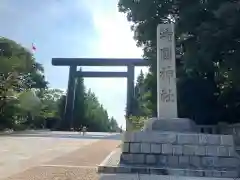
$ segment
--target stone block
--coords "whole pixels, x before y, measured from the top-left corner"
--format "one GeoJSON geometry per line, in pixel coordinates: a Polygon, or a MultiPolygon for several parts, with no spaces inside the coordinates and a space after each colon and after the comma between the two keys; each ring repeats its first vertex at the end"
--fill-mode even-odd
{"type": "Polygon", "coordinates": [[[156,132],[152,131],[154,132],[148,132],[146,133],[150,133],[147,140],[144,142],[156,143],[160,143],[162,139],[161,134],[161,133],[156,132]]]}
{"type": "Polygon", "coordinates": [[[162,144],[162,154],[172,154],[173,152],[172,144],[162,144]]]}
{"type": "Polygon", "coordinates": [[[221,145],[235,146],[234,145],[233,136],[231,135],[221,135],[221,145]]]}
{"type": "MultiPolygon", "coordinates": [[[[147,179],[145,180],[155,180],[159,179],[159,177],[160,175],[161,177],[162,175],[161,180],[167,180],[167,178],[162,178],[162,177],[166,177],[167,176],[162,176],[163,175],[168,175],[168,170],[161,168],[150,168],[149,171],[149,175],[147,179]]],[[[141,178],[141,174],[139,174],[140,176],[140,180],[142,180],[141,178]]]]}
{"type": "Polygon", "coordinates": [[[219,159],[216,157],[202,157],[201,160],[202,158],[201,162],[202,160],[201,164],[202,162],[202,166],[207,167],[205,168],[212,167],[210,168],[216,167],[217,167],[217,166],[219,159]]]}
{"type": "Polygon", "coordinates": [[[98,173],[106,173],[111,174],[116,172],[116,168],[112,166],[100,166],[102,167],[98,167],[98,173]]]}
{"type": "Polygon", "coordinates": [[[132,166],[130,167],[131,169],[131,173],[134,174],[139,174],[137,173],[142,174],[149,174],[150,173],[150,169],[148,168],[142,168],[140,167],[132,166]]]}
{"type": "Polygon", "coordinates": [[[200,156],[205,156],[206,154],[206,150],[205,146],[196,146],[195,151],[195,155],[200,156]]]}
{"type": "Polygon", "coordinates": [[[115,173],[118,173],[116,174],[121,173],[122,173],[126,174],[131,173],[131,168],[124,166],[120,166],[115,169],[115,173]]]}
{"type": "Polygon", "coordinates": [[[194,155],[195,153],[196,147],[198,146],[192,145],[184,145],[183,148],[183,155],[194,155]]]}
{"type": "Polygon", "coordinates": [[[167,164],[167,156],[163,155],[159,155],[158,158],[158,164],[161,165],[166,166],[167,164]]]}
{"type": "Polygon", "coordinates": [[[147,141],[148,137],[149,137],[145,132],[139,131],[138,132],[134,132],[134,142],[141,143],[147,141]]]}
{"type": "Polygon", "coordinates": [[[230,152],[228,151],[231,150],[227,147],[223,146],[218,146],[218,150],[217,155],[220,156],[230,156],[230,152]]]}
{"type": "Polygon", "coordinates": [[[168,165],[174,167],[178,166],[179,162],[178,164],[178,156],[168,156],[167,159],[168,165]]]}
{"type": "Polygon", "coordinates": [[[123,143],[122,146],[122,152],[127,153],[129,153],[130,149],[129,147],[129,143],[123,143]]]}
{"type": "Polygon", "coordinates": [[[190,119],[182,118],[159,118],[161,119],[156,118],[152,118],[147,120],[146,119],[143,130],[146,131],[163,131],[180,132],[196,132],[197,130],[196,124],[191,120],[190,119]]]}
{"type": "Polygon", "coordinates": [[[235,171],[222,171],[221,173],[221,177],[224,178],[235,178],[239,177],[239,174],[237,170],[235,171]]]}
{"type": "Polygon", "coordinates": [[[224,167],[224,168],[228,167],[233,168],[239,168],[240,164],[240,163],[239,159],[231,157],[221,157],[223,158],[219,158],[218,166],[220,167],[224,167]]]}
{"type": "Polygon", "coordinates": [[[124,132],[122,140],[124,142],[134,142],[134,134],[135,133],[131,132],[125,131],[127,132],[124,132]]]}
{"type": "Polygon", "coordinates": [[[187,169],[185,171],[185,176],[198,177],[202,177],[203,175],[203,171],[198,170],[200,171],[187,169]]]}
{"type": "Polygon", "coordinates": [[[221,177],[221,171],[212,171],[212,176],[215,177],[221,177]]]}
{"type": "Polygon", "coordinates": [[[194,166],[195,167],[201,167],[201,158],[198,156],[190,156],[189,159],[190,157],[189,162],[190,160],[190,165],[194,166]]]}
{"type": "Polygon", "coordinates": [[[207,145],[208,144],[208,140],[207,136],[209,135],[206,134],[199,134],[198,138],[199,136],[199,144],[202,145],[207,145]]]}
{"type": "MultiPolygon", "coordinates": [[[[183,169],[168,169],[167,172],[168,170],[168,175],[172,175],[176,177],[176,176],[180,176],[180,177],[185,175],[185,170],[183,169]]],[[[172,180],[174,178],[170,177],[169,180],[172,180]]]]}
{"type": "Polygon", "coordinates": [[[133,138],[135,140],[130,142],[134,142],[149,143],[171,143],[171,144],[176,142],[177,137],[176,133],[172,132],[164,132],[150,131],[146,132],[142,131],[138,132],[134,132],[133,138]]]}
{"type": "Polygon", "coordinates": [[[228,148],[229,156],[236,156],[236,152],[234,147],[230,147],[228,148]]]}
{"type": "Polygon", "coordinates": [[[140,153],[141,151],[141,144],[139,143],[130,143],[130,153],[140,153]]]}
{"type": "Polygon", "coordinates": [[[171,144],[176,142],[177,136],[175,132],[162,132],[152,131],[144,132],[145,131],[138,133],[137,138],[136,138],[139,142],[154,143],[167,143],[171,144]]]}
{"type": "Polygon", "coordinates": [[[158,134],[158,141],[156,142],[160,143],[171,144],[176,143],[177,139],[177,134],[174,132],[169,132],[165,133],[155,133],[158,134]]]}
{"type": "Polygon", "coordinates": [[[209,145],[220,145],[220,135],[213,135],[209,134],[211,135],[207,135],[207,140],[209,145]]]}
{"type": "Polygon", "coordinates": [[[150,143],[141,143],[141,153],[150,153],[151,151],[150,147],[150,143]]]}
{"type": "Polygon", "coordinates": [[[205,177],[213,177],[213,171],[211,170],[204,170],[203,174],[204,174],[205,177]]]}
{"type": "Polygon", "coordinates": [[[183,146],[181,145],[172,145],[173,155],[182,155],[183,153],[183,146]]]}
{"type": "Polygon", "coordinates": [[[128,163],[130,163],[132,160],[132,154],[128,154],[122,153],[121,156],[121,161],[128,163]]]}
{"type": "Polygon", "coordinates": [[[151,144],[150,147],[151,145],[150,150],[151,148],[151,153],[156,154],[160,154],[161,152],[161,144],[151,144]]]}
{"type": "Polygon", "coordinates": [[[203,134],[199,134],[199,144],[204,145],[220,145],[220,135],[203,134]]]}
{"type": "Polygon", "coordinates": [[[190,163],[189,156],[179,156],[179,160],[177,161],[179,161],[179,165],[182,167],[188,167],[190,163]]]}
{"type": "Polygon", "coordinates": [[[218,146],[206,146],[206,155],[209,156],[218,156],[218,146]]]}
{"type": "Polygon", "coordinates": [[[132,154],[132,163],[135,164],[144,164],[145,160],[145,158],[144,154],[132,154]]]}
{"type": "Polygon", "coordinates": [[[203,177],[204,171],[202,170],[195,170],[195,174],[194,172],[195,176],[199,177],[203,177]]]}
{"type": "Polygon", "coordinates": [[[178,134],[177,139],[177,144],[198,144],[198,134],[178,134]]]}
{"type": "Polygon", "coordinates": [[[149,164],[156,164],[158,159],[157,160],[158,156],[149,154],[147,155],[146,156],[146,163],[149,164]]]}

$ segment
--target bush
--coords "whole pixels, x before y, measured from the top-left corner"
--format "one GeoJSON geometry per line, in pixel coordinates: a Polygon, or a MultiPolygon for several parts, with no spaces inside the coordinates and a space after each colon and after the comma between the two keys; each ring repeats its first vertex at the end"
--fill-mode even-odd
{"type": "Polygon", "coordinates": [[[132,128],[132,130],[140,130],[144,127],[144,123],[146,119],[147,121],[148,117],[138,116],[130,116],[128,119],[128,120],[131,124],[132,128]]]}
{"type": "Polygon", "coordinates": [[[23,124],[15,124],[13,128],[14,131],[22,131],[27,129],[27,126],[23,124]]]}

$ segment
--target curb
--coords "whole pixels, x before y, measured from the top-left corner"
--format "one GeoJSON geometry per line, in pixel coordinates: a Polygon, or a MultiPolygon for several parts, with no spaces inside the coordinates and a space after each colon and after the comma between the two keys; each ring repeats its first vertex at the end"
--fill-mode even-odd
{"type": "Polygon", "coordinates": [[[102,167],[105,166],[113,154],[117,152],[118,150],[117,149],[113,151],[97,166],[100,167],[98,166],[102,167]]]}

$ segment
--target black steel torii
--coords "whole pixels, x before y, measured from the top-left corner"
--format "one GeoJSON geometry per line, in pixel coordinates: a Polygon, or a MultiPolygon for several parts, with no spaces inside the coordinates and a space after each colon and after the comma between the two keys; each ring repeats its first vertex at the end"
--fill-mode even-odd
{"type": "MultiPolygon", "coordinates": [[[[57,66],[69,66],[69,76],[67,93],[66,100],[64,116],[64,121],[70,121],[70,129],[73,124],[73,112],[74,108],[75,90],[75,77],[99,77],[103,78],[108,77],[113,77],[117,78],[122,77],[127,77],[127,101],[126,116],[129,116],[132,112],[132,105],[134,94],[134,76],[135,66],[149,66],[149,61],[137,58],[81,58],[52,58],[52,65],[57,66]],[[87,71],[77,71],[77,66],[127,66],[127,72],[107,72],[87,71]]],[[[128,122],[126,122],[126,130],[128,130],[129,126],[128,122]]]]}

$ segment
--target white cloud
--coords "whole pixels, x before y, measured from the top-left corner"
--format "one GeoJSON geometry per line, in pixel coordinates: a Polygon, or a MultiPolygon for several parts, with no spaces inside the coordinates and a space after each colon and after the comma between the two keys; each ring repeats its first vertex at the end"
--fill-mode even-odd
{"type": "MultiPolygon", "coordinates": [[[[141,58],[142,54],[142,50],[136,47],[136,43],[133,39],[133,33],[130,29],[130,24],[127,20],[124,14],[119,13],[117,7],[117,1],[108,0],[97,0],[95,6],[89,3],[89,8],[92,13],[95,27],[99,36],[99,39],[97,39],[97,44],[95,41],[93,47],[94,55],[99,57],[114,58],[141,58]]],[[[98,97],[100,101],[108,111],[110,115],[115,117],[120,125],[124,125],[122,126],[125,127],[125,119],[124,119],[126,103],[126,94],[127,88],[126,79],[113,79],[99,79],[97,82],[96,79],[86,79],[85,82],[86,86],[90,88],[95,92],[98,97]]],[[[121,71],[126,71],[126,68],[122,67],[114,67],[108,68],[104,68],[104,70],[121,71]]],[[[136,68],[135,78],[139,73],[141,68],[136,68]]],[[[147,71],[146,67],[142,70],[147,71]]],[[[88,68],[88,70],[92,70],[92,68],[88,68]]],[[[94,70],[99,69],[95,68],[94,70]]]]}

